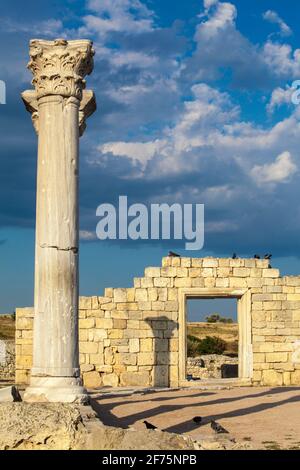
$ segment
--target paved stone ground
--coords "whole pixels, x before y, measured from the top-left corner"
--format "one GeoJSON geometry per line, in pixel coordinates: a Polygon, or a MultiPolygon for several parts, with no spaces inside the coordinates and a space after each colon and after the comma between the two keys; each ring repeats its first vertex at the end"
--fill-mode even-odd
{"type": "Polygon", "coordinates": [[[238,388],[215,390],[187,389],[144,392],[127,394],[123,391],[114,391],[115,395],[100,391],[92,393],[94,407],[104,424],[124,428],[133,427],[137,429],[144,429],[143,420],[148,420],[160,429],[181,434],[188,434],[196,440],[211,439],[215,435],[209,424],[211,419],[216,420],[230,432],[230,436],[238,442],[247,442],[255,449],[300,449],[300,387],[272,388],[262,388],[242,387],[238,388]],[[204,423],[201,427],[194,424],[192,418],[197,415],[204,417],[204,423]]]}

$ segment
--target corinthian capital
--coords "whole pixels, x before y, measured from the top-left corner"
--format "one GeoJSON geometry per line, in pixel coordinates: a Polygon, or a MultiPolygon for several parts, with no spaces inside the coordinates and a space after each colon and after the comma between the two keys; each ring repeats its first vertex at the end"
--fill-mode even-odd
{"type": "Polygon", "coordinates": [[[84,77],[92,72],[93,68],[93,59],[94,51],[92,47],[92,42],[88,40],[74,40],[68,41],[64,39],[57,39],[53,41],[39,40],[35,39],[30,41],[30,61],[27,66],[33,74],[33,78],[32,83],[35,88],[37,99],[49,95],[59,95],[65,97],[74,97],[80,100],[82,99],[82,92],[85,88],[85,82],[84,77]]]}

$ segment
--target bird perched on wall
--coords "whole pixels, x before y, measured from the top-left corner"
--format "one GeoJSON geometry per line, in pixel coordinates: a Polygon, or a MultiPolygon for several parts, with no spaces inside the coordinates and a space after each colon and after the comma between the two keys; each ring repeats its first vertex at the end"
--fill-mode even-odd
{"type": "Polygon", "coordinates": [[[153,430],[157,429],[157,427],[149,422],[145,420],[143,422],[145,425],[147,429],[149,429],[153,430]]]}
{"type": "Polygon", "coordinates": [[[233,252],[232,259],[237,259],[237,255],[238,254],[234,253],[233,252]]]}
{"type": "Polygon", "coordinates": [[[171,251],[169,251],[168,256],[171,257],[180,257],[180,255],[171,251]]]}
{"type": "Polygon", "coordinates": [[[196,416],[193,418],[193,422],[197,423],[195,424],[200,424],[202,421],[202,417],[198,416],[196,416]]]}
{"type": "Polygon", "coordinates": [[[211,420],[211,428],[218,434],[225,433],[229,433],[225,428],[220,425],[220,424],[213,420],[211,420]]]}
{"type": "Polygon", "coordinates": [[[260,255],[256,254],[254,255],[254,259],[260,259],[260,255]]]}
{"type": "Polygon", "coordinates": [[[264,259],[269,260],[272,258],[272,254],[267,253],[266,255],[265,253],[264,259]]]}

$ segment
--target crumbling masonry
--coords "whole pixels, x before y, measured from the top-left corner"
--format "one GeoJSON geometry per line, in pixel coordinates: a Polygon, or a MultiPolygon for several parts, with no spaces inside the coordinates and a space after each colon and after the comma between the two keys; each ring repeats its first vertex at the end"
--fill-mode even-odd
{"type": "MultiPolygon", "coordinates": [[[[80,297],[79,334],[80,369],[86,387],[114,386],[168,386],[173,387],[188,385],[185,379],[185,359],[186,297],[236,297],[238,301],[239,347],[239,379],[234,383],[272,386],[291,385],[300,385],[300,276],[280,277],[279,270],[270,268],[268,260],[241,259],[191,258],[166,258],[162,259],[162,267],[146,267],[144,277],[134,279],[134,288],[106,288],[104,296],[80,297]]],[[[32,362],[33,308],[18,308],[16,314],[16,383],[28,383],[32,362]]]]}

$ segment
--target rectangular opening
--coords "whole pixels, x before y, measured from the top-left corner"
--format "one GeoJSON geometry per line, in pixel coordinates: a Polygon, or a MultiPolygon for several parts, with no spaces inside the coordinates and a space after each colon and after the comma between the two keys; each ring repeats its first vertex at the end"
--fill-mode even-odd
{"type": "MultiPolygon", "coordinates": [[[[253,360],[251,326],[251,295],[249,289],[215,288],[181,288],[179,291],[179,362],[178,367],[179,385],[184,386],[195,386],[206,383],[221,382],[226,380],[233,384],[240,385],[251,384],[251,380],[253,375],[253,360]],[[228,357],[237,355],[237,360],[238,366],[233,374],[234,367],[230,368],[234,377],[230,378],[225,378],[228,374],[228,368],[219,375],[220,378],[210,378],[214,374],[207,374],[209,378],[197,378],[188,368],[188,350],[190,351],[192,345],[188,344],[188,335],[192,334],[193,325],[189,327],[189,321],[192,323],[204,323],[206,317],[215,313],[219,314],[224,319],[219,327],[227,325],[226,319],[231,318],[236,326],[237,332],[235,338],[233,331],[227,339],[226,349],[224,351],[228,357]],[[236,338],[238,343],[236,348],[236,338]]],[[[208,336],[218,336],[217,331],[211,324],[213,328],[207,329],[208,336]]],[[[202,334],[205,333],[202,326],[202,334]]]]}
{"type": "Polygon", "coordinates": [[[186,317],[187,321],[186,330],[186,343],[187,347],[186,364],[186,380],[193,382],[203,380],[237,379],[239,376],[238,368],[239,362],[239,339],[237,305],[237,298],[187,298],[186,309],[186,317]]]}

